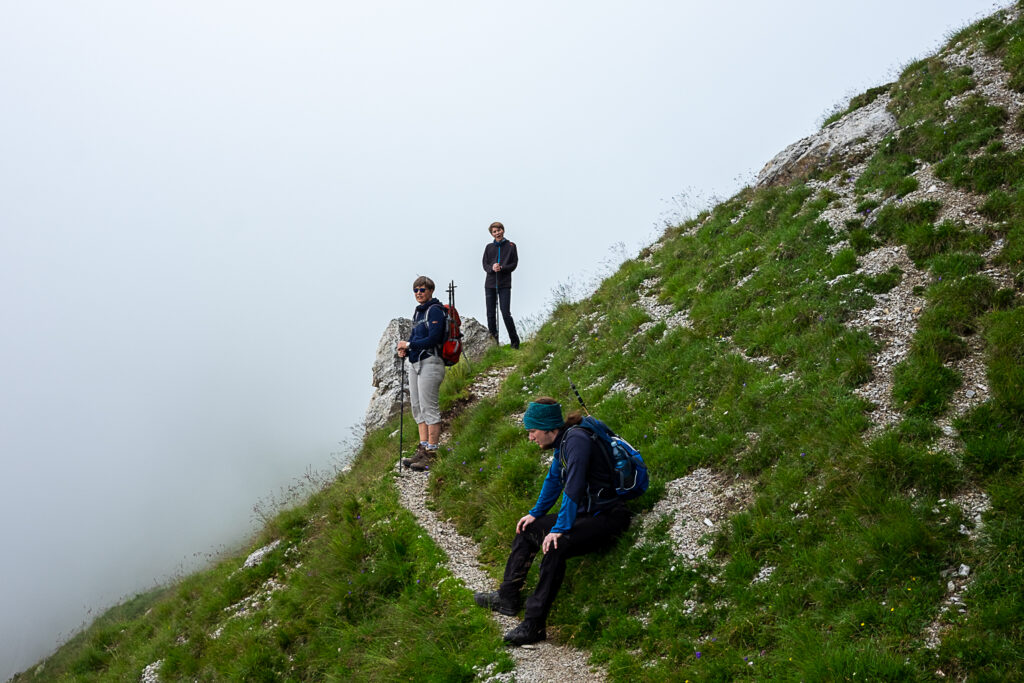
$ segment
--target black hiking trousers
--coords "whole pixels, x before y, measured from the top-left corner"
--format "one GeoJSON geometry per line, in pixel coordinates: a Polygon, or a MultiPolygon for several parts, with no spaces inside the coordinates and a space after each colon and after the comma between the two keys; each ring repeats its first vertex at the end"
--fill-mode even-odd
{"type": "Polygon", "coordinates": [[[518,348],[520,341],[510,309],[511,288],[492,288],[485,288],[488,330],[489,334],[497,341],[499,337],[497,315],[499,307],[504,326],[509,336],[511,346],[518,348]]]}
{"type": "MultiPolygon", "coordinates": [[[[570,558],[608,548],[629,526],[631,513],[621,503],[595,516],[579,512],[572,530],[563,534],[558,540],[558,549],[553,548],[543,556],[540,566],[537,586],[525,602],[525,618],[542,625],[546,624],[548,614],[564,578],[566,567],[566,561],[570,558]]],[[[516,536],[506,565],[503,581],[499,589],[500,599],[507,604],[519,604],[521,590],[536,554],[540,551],[543,541],[557,521],[557,515],[548,514],[538,518],[516,536]]]]}

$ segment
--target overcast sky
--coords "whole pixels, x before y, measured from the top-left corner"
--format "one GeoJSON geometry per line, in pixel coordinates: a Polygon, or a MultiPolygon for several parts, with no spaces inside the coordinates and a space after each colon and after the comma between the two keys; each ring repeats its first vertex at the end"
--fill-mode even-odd
{"type": "Polygon", "coordinates": [[[234,546],[254,529],[252,507],[312,469],[328,469],[368,404],[374,350],[388,320],[412,313],[411,281],[419,274],[457,283],[462,314],[484,319],[481,258],[490,222],[501,219],[520,250],[511,310],[519,319],[542,313],[558,283],[587,281],[622,241],[630,252],[651,241],[681,192],[693,201],[734,194],[778,151],[807,134],[844,98],[894,78],[904,64],[936,48],[949,32],[1007,3],[976,0],[708,2],[296,2],[0,1],[0,543],[0,679],[30,665],[100,609],[132,592],[154,586],[223,546],[234,546]]]}

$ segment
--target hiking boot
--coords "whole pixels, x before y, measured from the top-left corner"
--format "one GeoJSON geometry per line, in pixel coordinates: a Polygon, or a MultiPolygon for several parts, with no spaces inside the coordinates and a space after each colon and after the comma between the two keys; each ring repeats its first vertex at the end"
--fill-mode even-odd
{"type": "Polygon", "coordinates": [[[421,443],[412,457],[402,459],[402,465],[408,468],[412,466],[412,464],[420,462],[423,458],[427,456],[427,449],[421,443]]]}
{"type": "Polygon", "coordinates": [[[543,624],[539,624],[529,619],[526,619],[513,629],[504,634],[504,640],[510,644],[518,646],[525,645],[541,641],[546,639],[546,631],[543,624]]]}
{"type": "Polygon", "coordinates": [[[409,469],[416,471],[425,471],[429,469],[429,465],[436,459],[437,449],[424,449],[422,457],[414,458],[409,465],[409,469]]]}
{"type": "Polygon", "coordinates": [[[478,592],[474,593],[474,600],[477,605],[491,610],[507,616],[516,616],[519,610],[519,606],[518,601],[514,604],[501,599],[499,592],[496,591],[492,592],[478,592]]]}
{"type": "Polygon", "coordinates": [[[516,349],[516,350],[520,348],[520,342],[521,341],[517,340],[516,341],[510,342],[510,346],[512,349],[516,349]]]}

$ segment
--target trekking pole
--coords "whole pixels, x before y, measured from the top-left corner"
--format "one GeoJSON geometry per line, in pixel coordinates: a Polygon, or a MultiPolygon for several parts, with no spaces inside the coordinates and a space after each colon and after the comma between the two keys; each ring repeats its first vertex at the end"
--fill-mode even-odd
{"type": "MultiPolygon", "coordinates": [[[[498,330],[500,330],[500,325],[504,322],[501,314],[500,293],[498,279],[498,272],[495,272],[495,297],[493,314],[495,319],[495,339],[496,345],[500,346],[499,339],[498,330]]],[[[499,243],[498,248],[498,263],[500,269],[501,253],[501,247],[499,243]]]]}
{"type": "MultiPolygon", "coordinates": [[[[449,309],[455,311],[455,290],[456,286],[453,279],[446,290],[449,296],[449,309]]],[[[460,360],[465,359],[467,366],[467,370],[471,371],[469,358],[464,352],[460,358],[460,360]]],[[[460,333],[460,341],[462,335],[460,333]]],[[[463,346],[463,351],[465,350],[463,346]]]]}
{"type": "Polygon", "coordinates": [[[576,386],[567,374],[567,378],[572,389],[585,414],[589,416],[590,414],[585,404],[583,399],[578,391],[576,386]]]}
{"type": "Polygon", "coordinates": [[[398,461],[397,465],[399,476],[401,476],[402,464],[402,456],[404,445],[404,393],[405,371],[405,357],[399,357],[401,365],[399,390],[401,406],[400,409],[400,444],[398,461]]]}

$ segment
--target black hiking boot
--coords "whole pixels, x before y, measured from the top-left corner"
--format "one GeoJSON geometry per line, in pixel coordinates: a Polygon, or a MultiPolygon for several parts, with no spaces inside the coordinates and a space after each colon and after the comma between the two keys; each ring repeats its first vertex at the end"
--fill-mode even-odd
{"type": "Polygon", "coordinates": [[[414,458],[408,468],[414,471],[426,471],[436,458],[437,449],[424,449],[422,457],[414,458]]]}
{"type": "Polygon", "coordinates": [[[518,646],[530,644],[541,641],[546,639],[546,631],[544,625],[536,622],[530,619],[524,619],[518,626],[504,634],[504,640],[512,645],[518,646]]]}
{"type": "Polygon", "coordinates": [[[421,444],[420,444],[412,457],[402,459],[402,465],[408,468],[412,466],[412,464],[421,461],[427,454],[427,449],[421,444]]]}
{"type": "Polygon", "coordinates": [[[495,591],[493,592],[480,592],[474,593],[474,600],[477,605],[491,610],[507,616],[517,616],[519,609],[518,600],[515,604],[501,599],[499,592],[495,591]]]}

